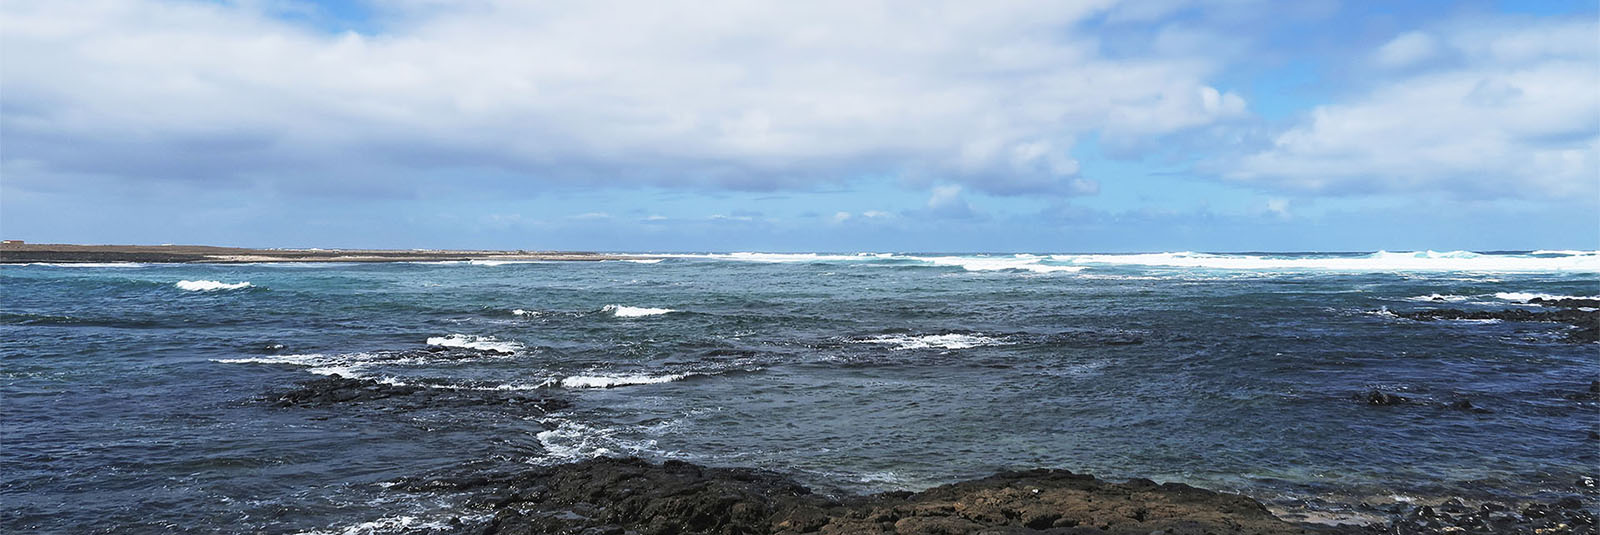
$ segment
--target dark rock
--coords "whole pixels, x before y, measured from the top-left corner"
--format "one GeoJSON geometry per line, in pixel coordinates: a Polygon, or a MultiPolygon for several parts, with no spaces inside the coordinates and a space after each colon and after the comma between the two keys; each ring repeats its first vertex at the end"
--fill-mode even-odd
{"type": "Polygon", "coordinates": [[[1520,309],[1511,309],[1496,311],[1479,310],[1469,311],[1457,309],[1433,309],[1404,312],[1395,312],[1395,316],[1421,321],[1448,320],[1496,320],[1520,322],[1533,322],[1564,323],[1578,327],[1566,333],[1562,340],[1573,343],[1587,343],[1600,342],[1600,310],[1581,310],[1577,308],[1563,308],[1559,310],[1547,311],[1536,311],[1520,309]]]}
{"type": "Polygon", "coordinates": [[[498,535],[636,533],[643,535],[700,534],[898,533],[903,534],[1022,533],[1090,533],[1113,534],[1186,533],[1247,533],[1270,534],[1309,533],[1306,529],[1275,518],[1260,503],[1242,496],[1214,492],[1178,484],[1157,484],[1143,480],[1117,484],[1062,470],[1010,472],[913,493],[898,492],[866,496],[829,497],[817,495],[779,474],[759,470],[703,467],[672,461],[657,465],[640,460],[604,458],[533,471],[515,485],[542,485],[548,490],[502,504],[482,533],[498,535]]]}
{"type": "Polygon", "coordinates": [[[1492,411],[1472,405],[1470,401],[1465,399],[1462,399],[1448,405],[1451,409],[1475,413],[1476,414],[1487,414],[1492,412],[1492,411]]]}
{"type": "Polygon", "coordinates": [[[294,389],[268,394],[261,399],[280,407],[309,407],[348,403],[384,403],[395,408],[412,409],[435,407],[454,407],[476,405],[497,405],[527,407],[546,412],[567,407],[571,403],[560,399],[531,396],[520,392],[436,388],[418,385],[385,383],[370,379],[350,378],[335,374],[299,383],[294,389]]]}
{"type": "Polygon", "coordinates": [[[1562,308],[1600,308],[1600,299],[1594,298],[1575,298],[1553,299],[1548,299],[1536,297],[1527,301],[1528,304],[1534,304],[1544,306],[1562,308]]]}
{"type": "Polygon", "coordinates": [[[1386,393],[1375,389],[1361,396],[1356,396],[1370,405],[1383,406],[1389,406],[1402,404],[1410,401],[1409,399],[1395,394],[1386,393]]]}

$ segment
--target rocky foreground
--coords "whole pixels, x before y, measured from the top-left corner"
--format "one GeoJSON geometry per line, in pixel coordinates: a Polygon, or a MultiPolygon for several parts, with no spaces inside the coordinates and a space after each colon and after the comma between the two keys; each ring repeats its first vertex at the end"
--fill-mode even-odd
{"type": "Polygon", "coordinates": [[[503,489],[493,519],[480,531],[485,535],[578,534],[845,534],[894,533],[900,534],[1033,533],[1074,534],[1300,534],[1316,530],[1282,521],[1253,499],[1173,483],[1159,484],[1144,479],[1115,483],[1063,470],[1011,472],[922,491],[839,497],[818,494],[780,474],[760,470],[704,467],[672,460],[658,465],[638,459],[599,458],[583,462],[535,470],[504,481],[414,482],[411,487],[492,485],[503,489]]]}
{"type": "Polygon", "coordinates": [[[904,534],[908,535],[1019,534],[1299,534],[1334,533],[1355,535],[1457,533],[1464,534],[1596,534],[1594,516],[1577,497],[1520,507],[1496,503],[1469,504],[1457,499],[1434,505],[1392,505],[1388,521],[1369,525],[1298,524],[1279,519],[1252,498],[1173,483],[1158,484],[1142,478],[1118,483],[1064,470],[1007,472],[918,492],[893,492],[867,496],[829,496],[816,493],[778,473],[750,469],[705,467],[673,460],[659,465],[638,459],[600,458],[572,464],[534,469],[516,476],[414,480],[396,485],[403,490],[478,490],[491,494],[492,519],[479,528],[460,526],[464,531],[481,535],[613,535],[904,534]]]}

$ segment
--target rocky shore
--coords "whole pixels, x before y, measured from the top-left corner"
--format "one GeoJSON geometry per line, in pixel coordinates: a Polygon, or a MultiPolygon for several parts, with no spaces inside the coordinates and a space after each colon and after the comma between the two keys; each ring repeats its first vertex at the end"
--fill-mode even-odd
{"type": "Polygon", "coordinates": [[[1503,321],[1561,323],[1576,327],[1564,335],[1564,341],[1575,343],[1589,343],[1600,342],[1600,299],[1551,299],[1533,298],[1527,304],[1544,306],[1553,310],[1508,309],[1496,311],[1489,310],[1429,309],[1395,313],[1396,316],[1421,321],[1448,320],[1496,320],[1503,321]]]}
{"type": "Polygon", "coordinates": [[[364,262],[515,261],[589,261],[635,259],[640,257],[584,252],[465,250],[381,250],[359,249],[262,249],[183,245],[84,245],[62,244],[7,244],[0,244],[0,263],[221,263],[364,262]]]}
{"type": "Polygon", "coordinates": [[[722,535],[875,534],[932,535],[981,534],[1133,535],[1162,534],[1298,534],[1403,535],[1447,533],[1462,534],[1596,534],[1595,514],[1577,497],[1520,505],[1495,502],[1470,503],[1456,497],[1433,504],[1395,504],[1373,511],[1386,519],[1362,524],[1295,523],[1278,517],[1252,498],[1173,483],[1159,484],[1142,478],[1116,483],[1064,470],[1041,469],[1002,473],[916,492],[891,492],[865,496],[820,494],[776,472],[741,468],[711,468],[673,460],[658,464],[635,458],[600,458],[495,477],[427,478],[400,482],[393,487],[403,491],[479,491],[491,517],[481,525],[456,524],[460,532],[481,535],[653,535],[686,534],[722,535]]]}

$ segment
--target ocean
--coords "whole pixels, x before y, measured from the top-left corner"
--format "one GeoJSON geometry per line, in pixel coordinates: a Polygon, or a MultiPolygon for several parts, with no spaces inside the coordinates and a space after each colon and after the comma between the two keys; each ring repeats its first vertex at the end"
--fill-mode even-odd
{"type": "Polygon", "coordinates": [[[1011,468],[1064,468],[1114,479],[1143,477],[1247,494],[1278,510],[1359,515],[1385,503],[1460,497],[1530,501],[1593,491],[1583,480],[1600,475],[1600,402],[1585,394],[1600,375],[1600,345],[1565,340],[1570,325],[1485,319],[1417,321],[1402,314],[1424,309],[1539,310],[1528,299],[1600,296],[1600,251],[1073,255],[773,254],[754,253],[650,255],[629,261],[334,264],[182,264],[6,265],[0,271],[0,521],[15,533],[439,533],[468,529],[488,518],[481,495],[398,484],[429,477],[495,474],[603,455],[780,470],[824,492],[915,490],[1011,468]],[[396,398],[284,405],[276,401],[304,382],[336,375],[441,392],[423,403],[396,398]],[[560,400],[560,405],[496,402],[508,393],[560,400]],[[1404,403],[1374,405],[1374,391],[1404,398],[1404,403]]]}

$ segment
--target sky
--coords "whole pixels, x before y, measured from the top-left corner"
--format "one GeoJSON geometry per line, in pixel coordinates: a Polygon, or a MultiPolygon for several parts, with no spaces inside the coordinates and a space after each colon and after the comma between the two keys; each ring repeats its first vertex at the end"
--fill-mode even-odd
{"type": "Polygon", "coordinates": [[[1596,2],[1156,0],[862,2],[393,0],[10,0],[0,4],[0,236],[33,242],[233,245],[263,247],[489,248],[618,251],[1044,252],[1469,250],[1600,249],[1600,18],[1596,2]]]}

